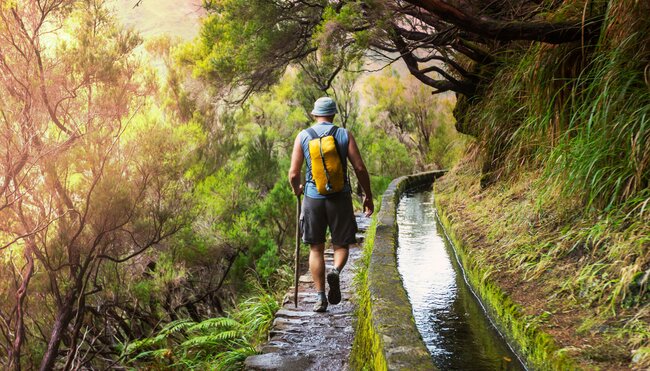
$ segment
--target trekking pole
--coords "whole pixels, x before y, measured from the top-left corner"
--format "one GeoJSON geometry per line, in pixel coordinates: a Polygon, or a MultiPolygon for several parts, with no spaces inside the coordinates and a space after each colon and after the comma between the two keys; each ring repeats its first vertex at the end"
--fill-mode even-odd
{"type": "Polygon", "coordinates": [[[300,271],[299,267],[300,245],[300,222],[301,204],[301,200],[300,195],[297,195],[296,220],[296,231],[295,254],[295,266],[294,289],[294,304],[297,309],[298,306],[298,287],[300,271]]]}

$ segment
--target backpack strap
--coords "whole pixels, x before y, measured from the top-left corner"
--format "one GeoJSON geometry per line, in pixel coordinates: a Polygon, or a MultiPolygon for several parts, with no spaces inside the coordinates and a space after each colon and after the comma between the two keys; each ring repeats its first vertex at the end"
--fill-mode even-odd
{"type": "Polygon", "coordinates": [[[335,138],[335,135],[339,128],[337,126],[333,125],[333,127],[327,132],[326,136],[334,136],[335,138]]]}
{"type": "MultiPolygon", "coordinates": [[[[306,132],[310,139],[315,139],[320,137],[312,127],[305,129],[306,132]]],[[[339,128],[337,126],[333,126],[328,132],[323,135],[323,137],[326,136],[335,136],[336,133],[339,128]]]]}
{"type": "Polygon", "coordinates": [[[314,129],[310,127],[310,128],[305,129],[305,130],[307,134],[310,138],[311,139],[315,139],[319,137],[314,129]]]}

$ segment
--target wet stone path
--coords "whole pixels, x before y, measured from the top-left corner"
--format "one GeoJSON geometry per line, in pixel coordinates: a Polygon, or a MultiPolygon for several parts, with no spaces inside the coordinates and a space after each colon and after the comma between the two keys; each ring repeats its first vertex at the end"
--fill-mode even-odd
{"type": "MultiPolygon", "coordinates": [[[[269,336],[269,341],[262,347],[260,355],[248,357],[245,362],[246,370],[345,370],[349,369],[349,358],[354,336],[353,318],[356,305],[352,281],[357,261],[362,254],[359,245],[353,245],[345,268],[341,274],[341,303],[328,306],[327,313],[313,313],[312,308],[316,300],[316,293],[311,275],[308,271],[299,278],[299,297],[298,308],[293,307],[293,286],[285,296],[282,308],[277,312],[269,336]]],[[[359,241],[363,241],[363,234],[369,225],[370,219],[357,215],[357,222],[361,233],[356,236],[359,241]]],[[[333,265],[333,252],[331,246],[327,246],[325,253],[327,272],[333,265]]]]}

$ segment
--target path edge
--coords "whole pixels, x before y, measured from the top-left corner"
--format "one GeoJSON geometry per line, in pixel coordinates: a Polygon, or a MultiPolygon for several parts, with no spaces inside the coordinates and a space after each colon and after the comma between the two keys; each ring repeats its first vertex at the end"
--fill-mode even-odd
{"type": "Polygon", "coordinates": [[[400,177],[391,182],[382,197],[381,208],[367,233],[362,260],[362,266],[356,278],[359,301],[354,343],[351,353],[351,364],[354,369],[389,370],[437,370],[430,354],[416,326],[411,305],[397,268],[396,250],[397,238],[396,209],[402,194],[409,190],[432,185],[435,179],[445,174],[444,169],[400,177]]]}

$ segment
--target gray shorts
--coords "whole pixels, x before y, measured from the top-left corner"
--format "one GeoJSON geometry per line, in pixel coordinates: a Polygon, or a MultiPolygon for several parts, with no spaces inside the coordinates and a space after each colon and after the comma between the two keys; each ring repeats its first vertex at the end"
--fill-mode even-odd
{"type": "Polygon", "coordinates": [[[331,236],[331,240],[334,245],[343,246],[356,243],[356,238],[357,226],[352,204],[351,192],[342,192],[325,199],[316,199],[305,196],[302,206],[302,210],[300,219],[303,242],[310,244],[320,244],[325,242],[326,230],[329,225],[331,236]]]}

